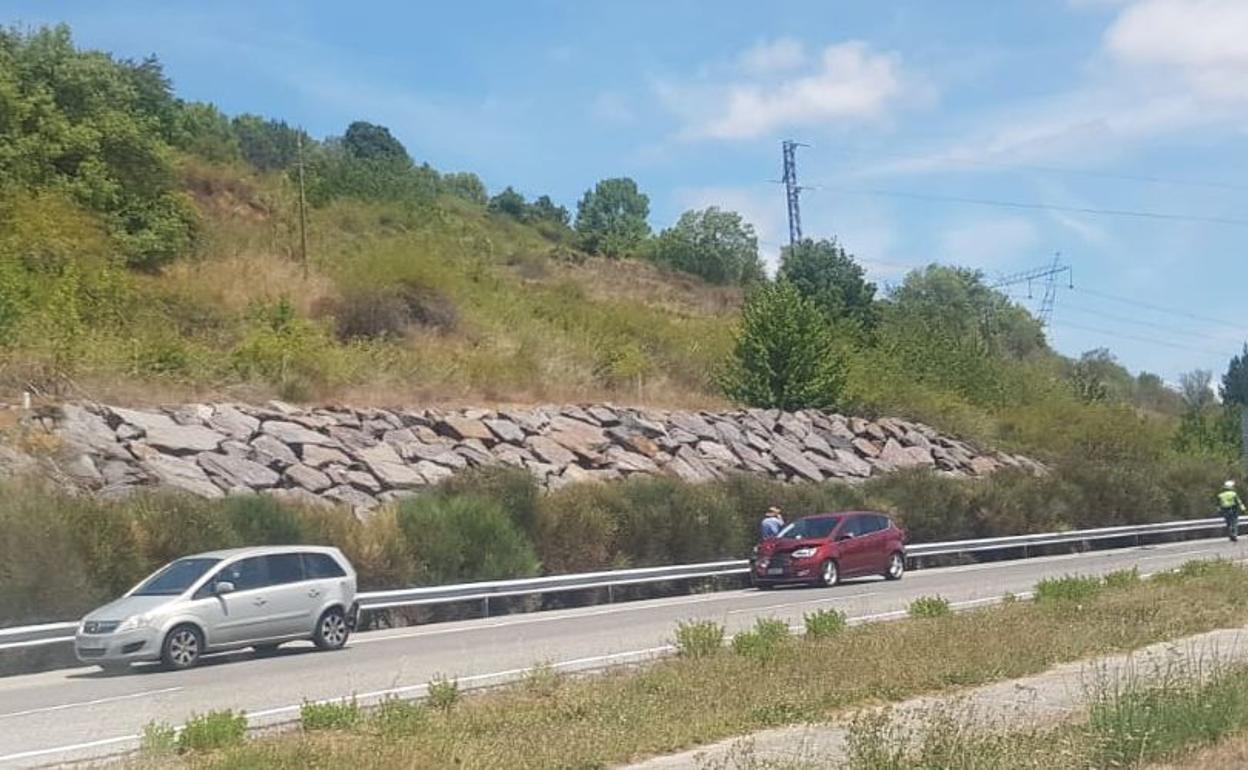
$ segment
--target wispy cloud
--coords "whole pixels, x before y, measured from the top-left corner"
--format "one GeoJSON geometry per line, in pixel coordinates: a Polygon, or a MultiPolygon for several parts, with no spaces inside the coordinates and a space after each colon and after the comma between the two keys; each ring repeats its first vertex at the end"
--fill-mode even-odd
{"type": "Polygon", "coordinates": [[[729,76],[716,82],[661,82],[656,86],[661,100],[684,121],[682,139],[750,140],[784,129],[817,126],[831,126],[844,122],[873,122],[884,118],[907,94],[907,80],[898,54],[877,51],[863,41],[850,41],[826,46],[817,58],[808,62],[801,48],[792,41],[758,45],[746,52],[729,76]]]}
{"type": "Polygon", "coordinates": [[[1014,216],[973,219],[945,229],[940,237],[940,250],[941,260],[953,264],[969,266],[991,272],[1012,269],[1035,261],[1039,243],[1039,235],[1036,227],[1030,219],[1014,216]]]}
{"type": "Polygon", "coordinates": [[[636,112],[627,98],[618,92],[610,91],[603,91],[596,96],[591,106],[591,113],[594,118],[605,123],[618,124],[627,124],[634,123],[637,119],[636,112]]]}

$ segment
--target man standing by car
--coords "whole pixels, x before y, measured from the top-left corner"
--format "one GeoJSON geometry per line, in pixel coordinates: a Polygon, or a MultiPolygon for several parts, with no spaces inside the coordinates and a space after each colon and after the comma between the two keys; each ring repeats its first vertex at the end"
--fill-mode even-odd
{"type": "Polygon", "coordinates": [[[780,509],[775,506],[771,506],[766,512],[760,524],[760,539],[765,540],[776,537],[783,527],[784,523],[780,509]]]}
{"type": "Polygon", "coordinates": [[[1245,505],[1235,490],[1235,481],[1229,480],[1224,483],[1224,490],[1217,495],[1220,512],[1226,522],[1227,534],[1231,542],[1237,542],[1238,536],[1238,518],[1245,510],[1245,505]]]}

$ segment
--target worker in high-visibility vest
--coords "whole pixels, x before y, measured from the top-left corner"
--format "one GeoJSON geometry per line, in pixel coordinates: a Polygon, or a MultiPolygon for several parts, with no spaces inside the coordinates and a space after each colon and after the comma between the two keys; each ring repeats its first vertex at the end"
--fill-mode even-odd
{"type": "Polygon", "coordinates": [[[1236,542],[1238,538],[1238,524],[1240,515],[1245,512],[1245,505],[1235,489],[1235,481],[1229,480],[1224,483],[1224,489],[1217,496],[1220,511],[1226,522],[1227,534],[1231,542],[1236,542]]]}

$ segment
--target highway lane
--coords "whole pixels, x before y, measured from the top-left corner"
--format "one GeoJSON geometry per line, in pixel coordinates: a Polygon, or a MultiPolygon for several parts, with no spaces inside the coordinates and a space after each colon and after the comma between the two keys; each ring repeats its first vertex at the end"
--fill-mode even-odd
{"type": "Polygon", "coordinates": [[[223,708],[245,709],[255,725],[295,719],[302,701],[359,696],[363,703],[392,693],[404,696],[422,695],[424,684],[437,675],[458,677],[465,686],[494,682],[538,663],[559,664],[570,671],[664,654],[678,621],[703,618],[725,623],[731,632],[747,627],[762,615],[800,624],[804,612],[832,606],[855,618],[883,618],[902,613],[917,596],[939,594],[961,605],[995,600],[1007,592],[1024,593],[1042,578],[1070,574],[1099,574],[1136,565],[1144,574],[1171,568],[1193,558],[1248,558],[1244,545],[1205,540],[909,573],[899,584],[873,579],[851,581],[832,589],[743,590],[374,632],[357,635],[343,652],[323,653],[295,644],[273,658],[258,659],[245,652],[217,658],[187,672],[166,672],[143,666],[126,675],[105,674],[89,667],[0,679],[0,767],[28,767],[106,755],[134,747],[144,725],[153,720],[179,724],[194,713],[223,708]]]}

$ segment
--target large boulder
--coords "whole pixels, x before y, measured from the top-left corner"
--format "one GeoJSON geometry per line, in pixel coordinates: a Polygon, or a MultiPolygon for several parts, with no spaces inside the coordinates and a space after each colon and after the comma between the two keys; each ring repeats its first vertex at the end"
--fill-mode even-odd
{"type": "Polygon", "coordinates": [[[261,432],[287,445],[307,445],[334,446],[338,443],[329,436],[305,427],[294,422],[278,420],[268,420],[261,425],[261,432]]]}
{"type": "Polygon", "coordinates": [[[355,455],[384,486],[391,488],[403,488],[425,485],[425,479],[420,472],[405,464],[403,460],[389,444],[381,443],[373,447],[355,450],[355,455]]]}
{"type": "Polygon", "coordinates": [[[226,482],[228,487],[242,487],[254,490],[276,486],[281,479],[277,473],[265,466],[237,456],[214,453],[202,453],[197,458],[198,465],[211,475],[219,478],[226,482]]]}

